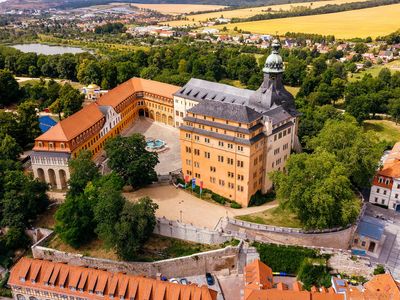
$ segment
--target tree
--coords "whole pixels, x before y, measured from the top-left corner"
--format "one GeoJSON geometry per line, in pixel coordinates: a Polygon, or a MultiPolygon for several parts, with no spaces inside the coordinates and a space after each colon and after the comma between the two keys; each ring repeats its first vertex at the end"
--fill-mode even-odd
{"type": "Polygon", "coordinates": [[[68,195],[64,203],[60,206],[55,215],[56,224],[55,226],[55,230],[61,239],[68,244],[75,248],[77,248],[91,240],[94,236],[94,230],[96,225],[94,220],[93,207],[94,205],[84,193],[77,195],[68,195]]]}
{"type": "Polygon", "coordinates": [[[109,159],[109,166],[123,178],[125,182],[135,188],[139,188],[145,185],[153,182],[157,180],[157,175],[154,169],[158,162],[159,162],[157,153],[153,153],[146,150],[146,142],[144,137],[140,134],[133,134],[132,136],[128,137],[117,136],[108,140],[105,145],[105,150],[109,159]]]}
{"type": "Polygon", "coordinates": [[[84,95],[80,93],[77,89],[73,88],[70,84],[66,84],[61,87],[59,93],[59,97],[50,107],[51,111],[60,115],[61,112],[64,112],[64,117],[67,117],[80,110],[84,99],[84,95]]]}
{"type": "Polygon", "coordinates": [[[69,188],[68,195],[75,196],[83,193],[83,192],[86,187],[87,183],[93,181],[99,177],[99,173],[95,163],[91,160],[92,156],[91,151],[83,150],[79,152],[77,157],[69,161],[69,166],[71,174],[69,182],[69,188]]]}
{"type": "Polygon", "coordinates": [[[38,116],[36,110],[37,106],[35,102],[31,101],[26,101],[22,103],[17,107],[19,137],[17,137],[21,139],[21,142],[24,146],[33,142],[35,138],[39,136],[41,133],[38,116]]]}
{"type": "Polygon", "coordinates": [[[330,228],[337,226],[344,226],[352,222],[357,218],[360,208],[360,204],[359,200],[355,198],[350,181],[348,178],[348,172],[342,163],[338,162],[335,156],[325,151],[311,154],[304,153],[291,155],[287,163],[285,172],[275,172],[271,174],[271,178],[275,186],[278,198],[280,202],[279,205],[294,212],[302,223],[304,228],[308,229],[319,228],[317,229],[330,228]]]}
{"type": "Polygon", "coordinates": [[[389,100],[389,106],[388,104],[389,111],[389,113],[395,120],[397,126],[400,115],[400,97],[398,98],[396,98],[389,100]]]}
{"type": "Polygon", "coordinates": [[[290,56],[287,63],[284,74],[284,82],[289,85],[292,86],[300,86],[303,82],[303,81],[306,76],[307,65],[304,60],[302,60],[294,56],[290,56]]]}
{"type": "Polygon", "coordinates": [[[88,84],[94,83],[100,86],[102,78],[101,76],[102,72],[101,73],[101,68],[98,62],[91,60],[86,59],[79,65],[78,69],[77,78],[81,83],[88,84]]]}
{"type": "Polygon", "coordinates": [[[368,47],[365,43],[359,42],[360,43],[356,43],[354,47],[354,51],[358,53],[358,54],[362,54],[368,51],[368,47]]]}
{"type": "Polygon", "coordinates": [[[16,141],[14,138],[7,134],[2,138],[0,138],[0,155],[1,159],[6,160],[17,160],[17,159],[22,152],[22,148],[20,146],[16,141]]]}
{"type": "Polygon", "coordinates": [[[108,247],[113,247],[115,244],[115,239],[116,235],[115,224],[119,221],[121,210],[122,212],[126,199],[122,196],[121,191],[123,186],[123,182],[119,176],[114,173],[111,173],[100,178],[94,185],[94,191],[97,198],[96,204],[94,208],[94,219],[97,223],[95,231],[98,236],[104,243],[108,247]]]}
{"type": "Polygon", "coordinates": [[[3,183],[4,193],[0,205],[2,208],[2,226],[7,226],[11,227],[24,228],[40,213],[44,211],[48,204],[48,197],[46,193],[48,186],[44,183],[25,175],[21,170],[9,170],[4,173],[4,185],[3,183]]]}
{"type": "Polygon", "coordinates": [[[132,260],[136,258],[143,245],[151,235],[156,224],[155,212],[159,206],[148,197],[144,197],[134,203],[126,201],[119,221],[116,225],[116,250],[119,257],[125,260],[132,260]]]}
{"type": "Polygon", "coordinates": [[[19,85],[18,84],[11,72],[6,70],[0,70],[0,106],[3,105],[8,105],[12,103],[17,103],[19,99],[20,95],[19,85]]]}
{"type": "Polygon", "coordinates": [[[360,188],[369,186],[369,181],[375,173],[383,150],[381,144],[379,144],[376,136],[369,132],[365,133],[361,127],[351,120],[328,120],[318,135],[310,140],[308,144],[309,148],[317,152],[326,152],[335,155],[338,162],[341,162],[347,171],[347,175],[356,186],[360,188]]]}

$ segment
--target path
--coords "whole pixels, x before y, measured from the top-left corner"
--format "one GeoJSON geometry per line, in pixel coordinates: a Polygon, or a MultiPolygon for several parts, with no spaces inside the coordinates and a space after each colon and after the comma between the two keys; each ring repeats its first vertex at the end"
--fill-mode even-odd
{"type": "Polygon", "coordinates": [[[238,209],[234,209],[227,207],[208,201],[200,199],[183,190],[167,185],[169,186],[155,186],[144,188],[132,193],[124,193],[125,197],[131,200],[135,200],[141,197],[148,196],[160,206],[156,213],[158,217],[165,217],[171,220],[182,220],[183,223],[191,223],[198,227],[214,228],[222,217],[233,217],[266,210],[277,206],[276,202],[269,203],[258,207],[254,207],[238,209]]]}

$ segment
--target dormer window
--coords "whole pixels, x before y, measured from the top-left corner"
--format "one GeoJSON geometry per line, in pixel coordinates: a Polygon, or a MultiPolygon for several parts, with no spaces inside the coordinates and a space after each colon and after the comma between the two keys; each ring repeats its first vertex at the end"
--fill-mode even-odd
{"type": "Polygon", "coordinates": [[[38,147],[43,147],[43,142],[39,141],[38,143],[38,147]]]}
{"type": "Polygon", "coordinates": [[[65,149],[65,144],[63,143],[60,144],[61,149],[65,149]]]}
{"type": "Polygon", "coordinates": [[[54,143],[52,142],[49,143],[49,148],[52,149],[54,148],[54,143]]]}

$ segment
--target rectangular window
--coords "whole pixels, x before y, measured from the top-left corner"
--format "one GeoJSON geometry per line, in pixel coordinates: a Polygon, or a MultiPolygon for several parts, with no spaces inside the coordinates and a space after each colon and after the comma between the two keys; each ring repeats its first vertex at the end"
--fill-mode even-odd
{"type": "Polygon", "coordinates": [[[185,147],[186,149],[186,153],[191,153],[191,148],[187,146],[185,147]]]}
{"type": "Polygon", "coordinates": [[[238,160],[237,163],[237,167],[239,167],[243,168],[244,164],[243,161],[238,160]]]}
{"type": "Polygon", "coordinates": [[[194,149],[194,155],[198,155],[196,156],[200,155],[200,150],[198,149],[194,149]]]}
{"type": "Polygon", "coordinates": [[[210,152],[204,152],[205,156],[205,158],[211,159],[210,158],[210,152]]]}
{"type": "Polygon", "coordinates": [[[224,162],[224,157],[219,155],[218,156],[218,161],[222,163],[224,162]]]}
{"type": "Polygon", "coordinates": [[[210,139],[208,138],[206,138],[204,139],[206,143],[210,143],[210,139]]]}
{"type": "Polygon", "coordinates": [[[219,140],[218,144],[220,147],[224,147],[224,142],[220,141],[219,140]]]}
{"type": "Polygon", "coordinates": [[[243,151],[243,146],[238,146],[238,151],[243,151]]]}
{"type": "Polygon", "coordinates": [[[196,141],[199,141],[199,136],[195,135],[194,137],[196,141]]]}

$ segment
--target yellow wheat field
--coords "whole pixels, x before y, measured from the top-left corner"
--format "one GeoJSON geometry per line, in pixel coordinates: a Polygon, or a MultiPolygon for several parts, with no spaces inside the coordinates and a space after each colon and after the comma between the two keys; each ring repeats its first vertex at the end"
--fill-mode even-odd
{"type": "Polygon", "coordinates": [[[214,5],[206,5],[184,4],[145,4],[133,3],[131,4],[135,6],[141,8],[154,10],[159,12],[162,13],[174,15],[185,14],[185,13],[196,12],[215,10],[221,9],[225,7],[226,6],[214,5]]]}
{"type": "Polygon", "coordinates": [[[182,20],[167,22],[170,26],[177,26],[196,25],[200,22],[221,17],[221,15],[225,18],[245,18],[250,17],[255,15],[269,12],[286,11],[291,9],[295,7],[299,7],[303,6],[308,7],[315,8],[323,6],[330,4],[340,4],[347,3],[365,1],[363,0],[329,0],[327,1],[320,1],[297,3],[265,6],[223,11],[217,12],[213,12],[195,15],[191,15],[187,16],[189,20],[182,20]]]}
{"type": "Polygon", "coordinates": [[[326,35],[335,35],[335,37],[344,39],[348,38],[359,37],[363,38],[369,36],[373,37],[385,35],[394,31],[400,28],[400,4],[384,6],[329,14],[268,20],[230,24],[225,25],[228,29],[232,29],[237,26],[237,28],[254,33],[267,34],[273,34],[277,33],[281,35],[287,32],[291,32],[312,33],[326,35]]]}

